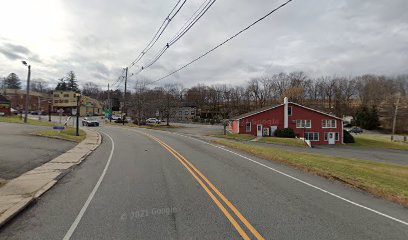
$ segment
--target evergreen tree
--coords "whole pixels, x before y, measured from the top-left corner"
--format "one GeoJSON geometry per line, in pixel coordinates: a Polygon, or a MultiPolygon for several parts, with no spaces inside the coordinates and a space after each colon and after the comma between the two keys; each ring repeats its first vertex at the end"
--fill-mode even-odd
{"type": "Polygon", "coordinates": [[[366,105],[362,105],[357,111],[355,117],[355,121],[357,125],[365,129],[370,130],[377,129],[380,125],[380,123],[377,109],[374,105],[370,110],[366,105]]]}
{"type": "Polygon", "coordinates": [[[67,90],[73,91],[77,91],[79,90],[77,82],[77,79],[75,73],[73,71],[69,71],[71,72],[68,72],[66,79],[67,90]]]}
{"type": "Polygon", "coordinates": [[[58,80],[60,81],[59,82],[56,87],[55,90],[66,91],[67,89],[67,84],[63,78],[62,78],[58,80]]]}
{"type": "Polygon", "coordinates": [[[18,76],[14,73],[10,73],[4,80],[3,85],[4,88],[13,89],[21,89],[21,81],[18,76]]]}

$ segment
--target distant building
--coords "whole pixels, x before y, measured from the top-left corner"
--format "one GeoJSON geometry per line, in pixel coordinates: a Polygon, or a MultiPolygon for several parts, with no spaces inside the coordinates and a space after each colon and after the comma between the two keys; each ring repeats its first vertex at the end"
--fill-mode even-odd
{"type": "Polygon", "coordinates": [[[300,105],[300,104],[289,102],[286,97],[284,103],[279,105],[264,108],[238,116],[232,119],[230,126],[232,133],[247,134],[258,136],[274,136],[275,129],[292,128],[296,136],[310,140],[312,145],[317,144],[343,144],[343,123],[342,119],[326,113],[300,105]]]}
{"type": "MultiPolygon", "coordinates": [[[[43,93],[32,91],[30,91],[29,98],[28,112],[29,111],[48,111],[48,101],[51,100],[51,96],[47,93],[43,93]]],[[[2,91],[2,95],[6,97],[10,102],[11,106],[11,108],[18,110],[23,110],[25,105],[26,94],[26,90],[16,89],[3,89],[2,91]]]]}
{"type": "Polygon", "coordinates": [[[11,104],[10,100],[9,100],[5,97],[2,95],[0,95],[0,116],[9,115],[11,112],[10,107],[11,109],[11,104]]]}
{"type": "MultiPolygon", "coordinates": [[[[63,109],[64,113],[69,115],[72,113],[72,109],[76,109],[77,105],[77,99],[75,91],[54,91],[52,95],[52,111],[55,112],[60,109],[63,109]]],[[[80,102],[80,116],[90,116],[99,115],[103,114],[102,105],[98,100],[85,96],[81,95],[80,102]]]]}
{"type": "Polygon", "coordinates": [[[172,118],[171,116],[172,121],[183,122],[192,122],[194,118],[195,118],[198,116],[197,109],[196,107],[191,107],[187,106],[185,107],[181,107],[173,109],[173,113],[171,114],[172,118]]]}

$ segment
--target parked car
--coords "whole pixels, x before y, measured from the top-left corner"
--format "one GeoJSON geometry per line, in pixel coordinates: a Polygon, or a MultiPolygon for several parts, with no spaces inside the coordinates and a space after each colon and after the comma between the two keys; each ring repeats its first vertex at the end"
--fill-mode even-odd
{"type": "Polygon", "coordinates": [[[352,133],[357,133],[355,134],[359,133],[363,133],[363,129],[362,129],[359,127],[354,127],[348,130],[348,132],[352,133]]]}
{"type": "Polygon", "coordinates": [[[148,123],[155,124],[160,124],[161,122],[159,119],[155,118],[148,118],[146,121],[146,123],[150,124],[148,123]]]}
{"type": "Polygon", "coordinates": [[[121,116],[118,116],[115,115],[111,116],[112,121],[113,120],[116,120],[121,119],[121,116]]]}
{"type": "Polygon", "coordinates": [[[99,126],[99,122],[97,118],[89,117],[85,117],[82,121],[82,125],[85,126],[99,126]]]}

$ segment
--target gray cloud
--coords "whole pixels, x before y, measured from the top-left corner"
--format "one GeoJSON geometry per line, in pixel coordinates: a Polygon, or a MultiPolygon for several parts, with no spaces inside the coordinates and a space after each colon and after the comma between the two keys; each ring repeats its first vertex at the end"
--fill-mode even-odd
{"type": "MultiPolygon", "coordinates": [[[[216,51],[182,71],[157,84],[180,83],[189,86],[199,83],[213,84],[220,83],[238,85],[253,77],[276,73],[302,70],[312,76],[327,75],[344,75],[349,76],[368,73],[381,74],[397,74],[408,73],[408,16],[405,12],[408,7],[407,0],[394,0],[388,1],[378,0],[366,1],[344,0],[310,0],[306,1],[295,1],[216,51]]],[[[64,9],[69,17],[65,26],[61,26],[67,34],[65,41],[70,50],[60,54],[57,48],[55,59],[41,59],[43,63],[43,71],[36,74],[45,79],[56,79],[70,70],[76,71],[80,82],[92,81],[101,86],[106,86],[108,82],[115,81],[122,68],[129,65],[136,57],[151,38],[176,1],[120,0],[116,1],[100,0],[73,0],[63,2],[64,9]]],[[[134,82],[138,77],[154,80],[163,76],[183,65],[235,33],[282,2],[266,0],[247,1],[243,0],[225,0],[216,2],[208,12],[181,40],[171,47],[155,65],[129,80],[134,82]]],[[[177,31],[201,3],[201,1],[188,1],[183,9],[172,21],[163,36],[139,64],[130,69],[129,75],[148,62],[154,55],[177,31]]],[[[5,35],[0,40],[1,47],[0,51],[7,59],[15,60],[27,55],[35,59],[35,55],[22,46],[4,44],[11,41],[12,37],[5,35]]],[[[0,68],[6,67],[0,62],[0,68]]]]}
{"type": "Polygon", "coordinates": [[[7,58],[11,60],[29,60],[35,62],[40,63],[41,61],[40,57],[36,54],[32,53],[29,49],[21,45],[17,45],[9,43],[5,43],[1,46],[0,50],[0,54],[1,52],[7,58]]]}

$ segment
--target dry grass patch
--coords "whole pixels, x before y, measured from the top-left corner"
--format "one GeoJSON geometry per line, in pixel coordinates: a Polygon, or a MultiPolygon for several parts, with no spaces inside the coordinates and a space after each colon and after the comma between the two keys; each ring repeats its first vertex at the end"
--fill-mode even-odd
{"type": "Polygon", "coordinates": [[[336,157],[324,155],[301,153],[272,148],[261,146],[255,146],[237,142],[222,140],[215,140],[214,142],[255,155],[262,158],[280,162],[314,174],[328,178],[335,179],[357,188],[362,189],[380,197],[408,206],[408,166],[367,161],[336,157]]]}

